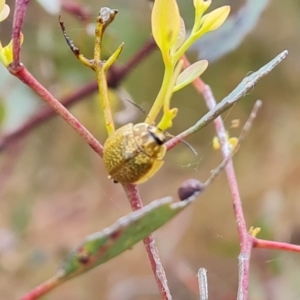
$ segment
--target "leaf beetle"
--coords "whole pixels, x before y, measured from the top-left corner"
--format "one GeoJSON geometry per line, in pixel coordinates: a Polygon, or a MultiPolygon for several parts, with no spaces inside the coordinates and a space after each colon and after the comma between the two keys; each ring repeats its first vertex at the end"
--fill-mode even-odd
{"type": "Polygon", "coordinates": [[[144,182],[151,178],[162,166],[164,162],[163,159],[166,153],[166,145],[165,147],[166,138],[165,133],[157,127],[144,123],[133,124],[132,122],[121,127],[108,137],[104,145],[103,160],[110,177],[114,182],[118,182],[126,184],[131,183],[139,184],[144,182]]]}

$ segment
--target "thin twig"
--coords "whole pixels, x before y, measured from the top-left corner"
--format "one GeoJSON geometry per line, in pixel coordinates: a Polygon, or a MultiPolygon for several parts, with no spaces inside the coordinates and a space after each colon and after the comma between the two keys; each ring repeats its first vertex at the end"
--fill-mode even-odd
{"type": "Polygon", "coordinates": [[[287,251],[296,252],[300,253],[300,246],[288,243],[279,242],[266,240],[260,239],[253,237],[252,236],[252,241],[254,249],[255,248],[259,248],[275,250],[280,250],[287,251]]]}
{"type": "Polygon", "coordinates": [[[17,70],[22,67],[20,63],[20,54],[21,44],[20,46],[21,38],[21,28],[22,28],[26,12],[28,3],[31,1],[29,0],[16,0],[15,8],[14,12],[13,25],[12,37],[13,45],[13,64],[12,62],[14,72],[15,71],[19,71],[17,70]]]}
{"type": "Polygon", "coordinates": [[[199,290],[200,296],[200,300],[208,300],[208,287],[207,274],[207,270],[204,268],[200,268],[198,271],[197,275],[198,281],[199,290]]]}
{"type": "MultiPolygon", "coordinates": [[[[152,234],[143,240],[153,273],[157,283],[160,294],[163,300],[170,300],[172,299],[169,288],[167,283],[167,279],[158,251],[155,241],[152,234]]],[[[132,208],[132,210],[137,210],[142,208],[143,204],[138,190],[136,185],[128,184],[130,185],[122,185],[132,208]]]]}
{"type": "MultiPolygon", "coordinates": [[[[241,248],[240,257],[249,256],[247,252],[251,252],[251,244],[249,249],[248,234],[245,220],[242,207],[242,202],[241,200],[237,182],[233,165],[231,158],[226,165],[225,170],[227,177],[230,189],[233,202],[233,206],[238,230],[241,248]]],[[[221,146],[222,153],[224,158],[230,155],[230,147],[227,140],[227,136],[225,127],[221,116],[220,116],[214,120],[215,127],[221,146]]],[[[239,268],[240,272],[239,277],[241,281],[238,290],[239,300],[243,299],[247,299],[248,292],[249,272],[249,264],[243,264],[244,260],[240,260],[239,268]]],[[[217,105],[209,85],[204,86],[203,96],[208,107],[211,110],[217,105]]]]}

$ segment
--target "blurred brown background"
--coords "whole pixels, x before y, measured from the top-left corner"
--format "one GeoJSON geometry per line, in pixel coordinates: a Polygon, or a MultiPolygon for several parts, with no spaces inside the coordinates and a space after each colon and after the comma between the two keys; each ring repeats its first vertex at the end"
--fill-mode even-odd
{"type": "MultiPolygon", "coordinates": [[[[41,126],[0,154],[0,299],[16,299],[52,275],[62,258],[87,235],[103,228],[130,211],[130,207],[121,187],[110,182],[99,158],[68,125],[57,117],[41,126]]],[[[288,58],[264,78],[232,109],[223,115],[230,135],[237,136],[241,128],[230,130],[231,120],[238,119],[244,124],[256,99],[262,99],[263,106],[250,134],[234,159],[247,225],[263,227],[259,237],[300,244],[300,159],[300,124],[299,85],[300,63],[300,5],[298,0],[283,1],[273,0],[269,4],[251,34],[247,35],[238,49],[211,64],[202,79],[211,86],[217,100],[222,100],[250,71],[255,71],[285,49],[289,50],[288,58]]],[[[236,299],[239,243],[226,176],[222,173],[206,192],[187,210],[154,234],[166,270],[173,299],[198,299],[193,280],[199,267],[205,267],[208,271],[209,291],[210,299],[236,299]]],[[[93,73],[78,62],[64,42],[57,19],[59,13],[51,15],[33,0],[29,6],[23,31],[25,38],[22,51],[22,60],[30,71],[59,99],[93,79],[93,73]]],[[[131,250],[95,269],[56,288],[44,299],[113,299],[160,299],[142,242],[131,250]]],[[[183,180],[192,177],[204,181],[221,160],[220,153],[212,149],[212,140],[215,134],[214,127],[210,125],[187,140],[198,151],[195,157],[187,147],[180,145],[168,154],[163,169],[150,181],[139,187],[145,204],[167,195],[176,196],[177,188],[183,180]]],[[[274,252],[254,249],[251,265],[250,299],[300,299],[300,254],[274,252]]],[[[124,64],[150,37],[150,5],[146,0],[77,1],[73,2],[84,5],[96,18],[99,7],[106,6],[120,9],[115,22],[109,27],[104,45],[105,51],[111,53],[120,42],[125,42],[125,48],[117,64],[124,64]]],[[[1,67],[0,98],[5,111],[2,134],[12,131],[44,104],[1,67]]],[[[147,112],[161,84],[163,67],[159,51],[155,51],[130,73],[122,85],[147,112]]],[[[207,111],[202,99],[190,85],[173,97],[172,104],[180,109],[171,132],[175,135],[194,123],[207,111]]],[[[107,138],[96,94],[72,107],[71,111],[103,142],[107,138]]],[[[85,25],[76,17],[62,10],[63,18],[69,35],[87,56],[92,56],[93,37],[87,34],[85,25]]],[[[188,25],[192,26],[193,14],[192,1],[179,0],[182,15],[188,25]]],[[[0,25],[1,41],[5,44],[10,38],[11,17],[0,25]]],[[[234,13],[241,7],[240,1],[215,1],[213,7],[230,4],[234,13]]],[[[120,111],[124,108],[116,97],[112,97],[114,111],[120,111]]],[[[142,120],[146,117],[138,111],[134,123],[142,120]]],[[[191,53],[191,60],[197,56],[191,53]]]]}

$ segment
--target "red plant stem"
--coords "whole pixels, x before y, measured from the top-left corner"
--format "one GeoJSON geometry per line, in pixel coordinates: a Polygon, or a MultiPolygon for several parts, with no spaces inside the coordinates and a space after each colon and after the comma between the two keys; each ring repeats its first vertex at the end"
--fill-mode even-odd
{"type": "Polygon", "coordinates": [[[252,237],[252,241],[253,247],[258,248],[270,249],[275,250],[280,250],[287,251],[296,252],[300,253],[300,246],[298,245],[291,244],[287,243],[272,241],[260,239],[258,239],[254,237],[252,237]]]}
{"type": "MultiPolygon", "coordinates": [[[[252,247],[251,241],[248,238],[248,234],[245,220],[240,196],[232,160],[230,159],[226,165],[225,170],[230,189],[233,202],[233,207],[237,225],[239,235],[240,243],[239,266],[239,279],[240,281],[238,293],[238,299],[248,299],[248,294],[250,258],[252,247]]],[[[220,141],[223,157],[224,159],[230,154],[230,150],[229,146],[227,142],[227,136],[225,127],[221,116],[220,116],[214,120],[214,123],[218,137],[220,141]]],[[[213,96],[210,88],[208,85],[204,85],[203,96],[210,111],[216,104],[215,100],[213,96]]]]}
{"type": "Polygon", "coordinates": [[[20,65],[20,56],[19,58],[20,52],[20,46],[21,48],[20,41],[20,34],[27,8],[27,6],[30,0],[16,0],[15,5],[14,16],[13,21],[12,42],[13,40],[13,56],[14,60],[13,64],[15,69],[16,69],[21,66],[20,65]]]}
{"type": "MultiPolygon", "coordinates": [[[[240,196],[232,160],[230,158],[225,168],[226,173],[233,201],[233,207],[236,220],[240,243],[239,268],[239,280],[238,299],[247,299],[248,295],[249,275],[250,259],[252,247],[252,243],[248,234],[240,196]]],[[[220,142],[223,156],[225,158],[230,155],[230,149],[227,140],[227,136],[225,127],[221,115],[214,120],[215,128],[220,142]]],[[[197,78],[193,83],[197,91],[202,94],[206,103],[207,107],[211,110],[216,106],[216,102],[209,86],[202,82],[201,78],[197,78]]],[[[186,57],[183,57],[185,67],[189,66],[190,64],[186,57]]]]}
{"type": "Polygon", "coordinates": [[[46,294],[50,291],[55,287],[60,284],[60,282],[57,277],[53,277],[48,280],[44,282],[32,290],[27,294],[20,299],[21,300],[33,300],[37,299],[42,296],[46,294]]]}
{"type": "MultiPolygon", "coordinates": [[[[246,250],[245,245],[248,238],[248,234],[244,217],[241,200],[238,187],[232,160],[230,160],[225,168],[230,187],[231,192],[233,200],[233,206],[236,218],[237,225],[241,243],[241,249],[243,253],[246,250]]],[[[225,127],[222,119],[223,118],[219,117],[214,120],[214,123],[218,137],[222,146],[222,152],[224,158],[230,155],[230,150],[229,146],[227,142],[227,135],[225,127]]],[[[208,85],[204,85],[203,96],[209,109],[212,110],[216,103],[210,88],[208,85]]]]}
{"type": "MultiPolygon", "coordinates": [[[[158,251],[155,240],[151,234],[143,240],[151,267],[155,277],[158,287],[160,293],[163,300],[170,300],[172,299],[168,285],[166,275],[159,256],[158,251]]],[[[143,204],[138,190],[136,185],[129,184],[131,185],[123,185],[124,190],[130,202],[132,210],[137,210],[142,208],[143,204]]]]}
{"type": "Polygon", "coordinates": [[[38,95],[60,116],[89,144],[93,150],[97,153],[102,157],[103,151],[103,147],[93,136],[74,116],[46,89],[35,79],[25,67],[23,67],[17,72],[12,71],[12,74],[19,78],[21,81],[27,85],[38,95]]]}

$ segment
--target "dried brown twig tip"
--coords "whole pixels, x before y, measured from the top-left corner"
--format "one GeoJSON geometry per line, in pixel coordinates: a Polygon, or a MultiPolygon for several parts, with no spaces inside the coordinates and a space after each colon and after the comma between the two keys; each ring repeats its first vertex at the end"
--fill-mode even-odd
{"type": "Polygon", "coordinates": [[[189,179],[185,181],[184,181],[178,189],[178,195],[180,200],[183,201],[193,196],[195,196],[197,195],[204,190],[205,187],[204,184],[199,181],[195,179],[189,179]]]}
{"type": "Polygon", "coordinates": [[[73,42],[67,34],[66,31],[64,24],[63,20],[62,22],[61,20],[61,16],[60,14],[58,20],[63,34],[67,43],[69,46],[71,50],[77,58],[80,54],[80,52],[79,48],[75,46],[73,42]]]}

